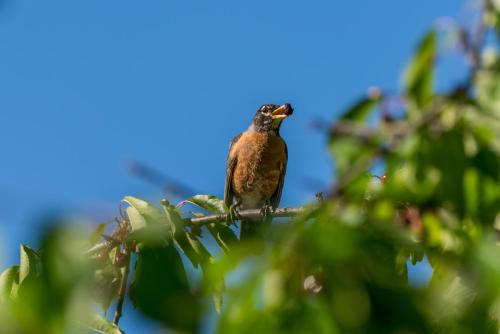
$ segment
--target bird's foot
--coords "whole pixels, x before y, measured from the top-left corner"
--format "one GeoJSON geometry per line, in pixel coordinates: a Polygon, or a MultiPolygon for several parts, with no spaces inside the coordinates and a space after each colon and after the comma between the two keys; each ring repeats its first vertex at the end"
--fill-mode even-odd
{"type": "Polygon", "coordinates": [[[263,218],[264,219],[268,218],[272,213],[273,211],[273,207],[271,205],[267,204],[266,204],[261,208],[260,212],[263,218]]]}
{"type": "Polygon", "coordinates": [[[238,203],[231,205],[228,212],[229,216],[228,224],[230,225],[232,224],[236,224],[236,221],[240,219],[237,209],[239,203],[238,203]]]}

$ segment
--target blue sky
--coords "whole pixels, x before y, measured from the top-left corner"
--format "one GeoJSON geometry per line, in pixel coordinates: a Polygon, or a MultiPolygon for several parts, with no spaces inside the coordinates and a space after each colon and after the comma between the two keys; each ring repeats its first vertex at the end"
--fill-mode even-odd
{"type": "MultiPolygon", "coordinates": [[[[331,161],[326,150],[324,136],[310,128],[310,122],[319,119],[331,120],[372,85],[395,91],[399,86],[401,72],[412,53],[421,35],[441,16],[461,17],[463,1],[443,0],[329,1],[259,0],[246,1],[156,0],[147,1],[109,0],[68,1],[64,0],[0,0],[0,199],[0,267],[16,262],[19,242],[32,242],[40,228],[38,218],[55,210],[104,219],[114,215],[120,199],[128,194],[151,199],[161,198],[161,191],[130,174],[124,163],[129,159],[138,160],[202,192],[222,196],[228,140],[247,127],[257,107],[264,103],[292,103],[296,112],[283,126],[282,134],[288,143],[290,159],[282,206],[302,204],[331,179],[331,161]]],[[[450,66],[443,68],[441,84],[458,80],[460,75],[450,66]]]]}

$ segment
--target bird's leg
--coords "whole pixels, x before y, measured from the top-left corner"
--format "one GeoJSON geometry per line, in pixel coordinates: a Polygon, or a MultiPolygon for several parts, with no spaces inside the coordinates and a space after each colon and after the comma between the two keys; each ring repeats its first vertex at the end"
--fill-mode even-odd
{"type": "Polygon", "coordinates": [[[229,222],[228,220],[229,225],[234,224],[236,224],[236,221],[239,220],[239,215],[237,211],[238,206],[240,206],[241,202],[239,199],[235,204],[232,204],[229,208],[229,222]]]}
{"type": "Polygon", "coordinates": [[[263,220],[267,220],[272,213],[273,211],[273,207],[268,203],[270,202],[266,202],[262,207],[260,211],[261,214],[263,218],[263,220]]]}

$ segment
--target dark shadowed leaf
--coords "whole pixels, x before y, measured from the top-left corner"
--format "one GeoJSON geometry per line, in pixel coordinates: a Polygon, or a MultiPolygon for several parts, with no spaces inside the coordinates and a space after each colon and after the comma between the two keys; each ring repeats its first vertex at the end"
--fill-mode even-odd
{"type": "Polygon", "coordinates": [[[211,224],[207,225],[208,230],[221,248],[225,253],[229,253],[229,251],[231,246],[237,244],[238,239],[233,231],[229,226],[223,224],[217,223],[219,224],[211,224]]]}
{"type": "Polygon", "coordinates": [[[134,277],[130,289],[129,296],[133,303],[143,314],[161,322],[169,327],[190,332],[195,332],[199,325],[200,306],[199,301],[190,289],[181,259],[177,251],[173,246],[157,247],[144,246],[140,248],[137,256],[134,277]]]}
{"type": "Polygon", "coordinates": [[[174,240],[177,245],[189,259],[194,267],[197,268],[199,264],[202,264],[212,257],[201,242],[194,236],[192,236],[187,232],[186,227],[176,207],[168,205],[163,205],[166,216],[174,231],[174,240]]]}

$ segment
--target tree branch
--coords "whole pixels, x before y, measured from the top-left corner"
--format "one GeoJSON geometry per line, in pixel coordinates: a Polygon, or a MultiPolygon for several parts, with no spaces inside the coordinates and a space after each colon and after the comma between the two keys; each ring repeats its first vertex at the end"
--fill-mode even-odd
{"type": "MultiPolygon", "coordinates": [[[[201,217],[187,218],[183,220],[188,224],[193,225],[204,225],[214,223],[218,223],[228,221],[231,219],[229,212],[224,214],[212,215],[201,217]]],[[[283,217],[292,217],[302,213],[306,210],[303,206],[298,208],[278,208],[270,212],[267,216],[270,217],[276,218],[283,217]]],[[[247,210],[236,211],[236,215],[237,219],[251,219],[256,220],[265,218],[266,216],[260,209],[249,209],[247,210]]]]}
{"type": "MultiPolygon", "coordinates": [[[[187,225],[202,226],[208,224],[225,222],[231,220],[230,213],[218,214],[205,216],[201,217],[185,218],[183,220],[187,225]]],[[[299,207],[297,208],[278,208],[271,211],[268,215],[268,217],[278,218],[289,217],[293,217],[306,212],[306,207],[299,207]]],[[[252,219],[256,220],[266,218],[261,209],[250,209],[246,210],[236,211],[236,215],[238,219],[252,219]]],[[[108,248],[111,249],[120,244],[118,241],[112,240],[108,240],[97,244],[92,247],[85,252],[85,255],[90,256],[108,248]]]]}

